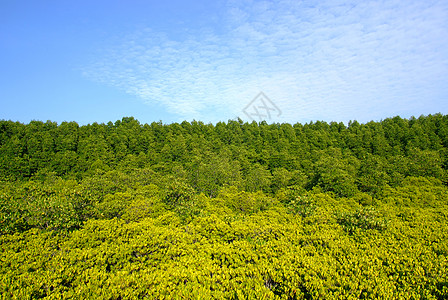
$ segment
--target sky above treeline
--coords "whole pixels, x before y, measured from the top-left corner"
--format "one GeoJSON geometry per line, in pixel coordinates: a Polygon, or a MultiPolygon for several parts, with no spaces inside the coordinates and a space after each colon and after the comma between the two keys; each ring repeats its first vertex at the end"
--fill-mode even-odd
{"type": "Polygon", "coordinates": [[[316,120],[344,122],[351,120],[366,122],[396,116],[407,117],[448,112],[448,1],[394,0],[338,1],[301,1],[203,0],[191,1],[169,0],[164,1],[116,0],[39,1],[1,0],[0,5],[0,118],[27,123],[32,120],[75,121],[81,124],[114,121],[131,115],[144,124],[160,120],[165,123],[198,120],[208,123],[240,118],[245,121],[303,123],[316,120]]]}

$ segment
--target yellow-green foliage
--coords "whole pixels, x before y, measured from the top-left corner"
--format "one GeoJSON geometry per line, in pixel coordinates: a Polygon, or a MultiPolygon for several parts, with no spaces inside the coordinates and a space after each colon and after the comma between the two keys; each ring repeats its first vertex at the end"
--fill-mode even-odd
{"type": "MultiPolygon", "coordinates": [[[[401,207],[387,200],[391,193],[401,202],[409,196],[404,188],[389,189],[384,202],[376,206],[362,206],[350,199],[335,199],[331,193],[310,193],[299,199],[298,211],[303,211],[307,205],[312,207],[311,213],[301,213],[261,193],[240,192],[235,188],[226,188],[214,199],[199,194],[192,198],[200,209],[190,219],[182,217],[189,211],[170,210],[162,201],[155,186],[148,186],[104,197],[104,203],[115,202],[109,199],[120,200],[124,208],[120,218],[89,220],[80,229],[72,231],[52,231],[35,228],[20,233],[0,235],[0,293],[3,299],[277,299],[446,299],[448,295],[448,211],[445,197],[436,196],[432,207],[422,205],[401,207]]],[[[441,196],[448,190],[438,182],[428,180],[426,184],[415,187],[414,191],[425,194],[430,186],[441,196]]]]}

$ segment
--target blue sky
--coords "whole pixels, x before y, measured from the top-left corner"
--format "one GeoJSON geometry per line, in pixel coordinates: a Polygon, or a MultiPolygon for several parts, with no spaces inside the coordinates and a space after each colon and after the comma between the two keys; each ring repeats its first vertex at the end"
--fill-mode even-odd
{"type": "Polygon", "coordinates": [[[34,1],[0,0],[0,118],[27,123],[32,120],[75,121],[81,124],[114,121],[126,116],[133,116],[145,124],[161,120],[165,123],[199,120],[207,123],[239,118],[246,121],[259,120],[257,116],[243,111],[259,112],[269,122],[350,121],[368,122],[398,115],[406,117],[448,112],[448,1],[397,0],[347,1],[331,0],[325,1],[263,1],[241,0],[196,1],[82,0],[34,1]],[[263,103],[254,98],[261,92],[270,100],[263,103]],[[267,106],[274,108],[268,116],[267,106]]]}

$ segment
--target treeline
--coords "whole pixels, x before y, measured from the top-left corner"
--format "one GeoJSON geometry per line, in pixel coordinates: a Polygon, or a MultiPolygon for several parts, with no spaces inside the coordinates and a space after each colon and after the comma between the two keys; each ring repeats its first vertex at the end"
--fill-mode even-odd
{"type": "Polygon", "coordinates": [[[61,123],[33,121],[28,124],[0,120],[0,179],[9,181],[39,178],[52,174],[63,178],[79,180],[112,170],[118,170],[128,174],[137,170],[149,170],[163,177],[169,175],[190,185],[194,190],[213,197],[223,185],[234,185],[246,191],[262,191],[272,193],[292,185],[308,190],[318,187],[325,191],[331,191],[340,196],[352,196],[359,191],[373,195],[386,185],[395,186],[408,176],[434,177],[446,183],[448,160],[448,116],[437,114],[407,120],[399,117],[361,124],[355,121],[346,126],[342,123],[312,122],[308,124],[275,124],[235,121],[221,122],[214,125],[195,121],[170,124],[155,123],[141,124],[132,117],[105,124],[92,124],[81,126],[74,122],[61,123]]]}

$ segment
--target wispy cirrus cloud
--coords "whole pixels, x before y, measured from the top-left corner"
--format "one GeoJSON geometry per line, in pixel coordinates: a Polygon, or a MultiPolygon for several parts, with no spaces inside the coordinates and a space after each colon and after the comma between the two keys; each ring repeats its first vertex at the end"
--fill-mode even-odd
{"type": "Polygon", "coordinates": [[[238,116],[244,119],[242,109],[262,90],[283,112],[279,118],[271,121],[293,122],[319,119],[345,121],[352,119],[366,121],[398,114],[432,113],[448,109],[441,99],[448,97],[448,3],[443,1],[352,1],[278,1],[229,1],[218,28],[211,26],[207,29],[195,29],[183,37],[169,38],[169,32],[156,32],[149,27],[127,35],[117,41],[94,62],[84,68],[84,74],[89,78],[118,88],[138,97],[146,103],[163,105],[169,112],[179,115],[179,119],[212,121],[225,120],[238,116]],[[430,107],[439,111],[427,111],[430,107]]]}

